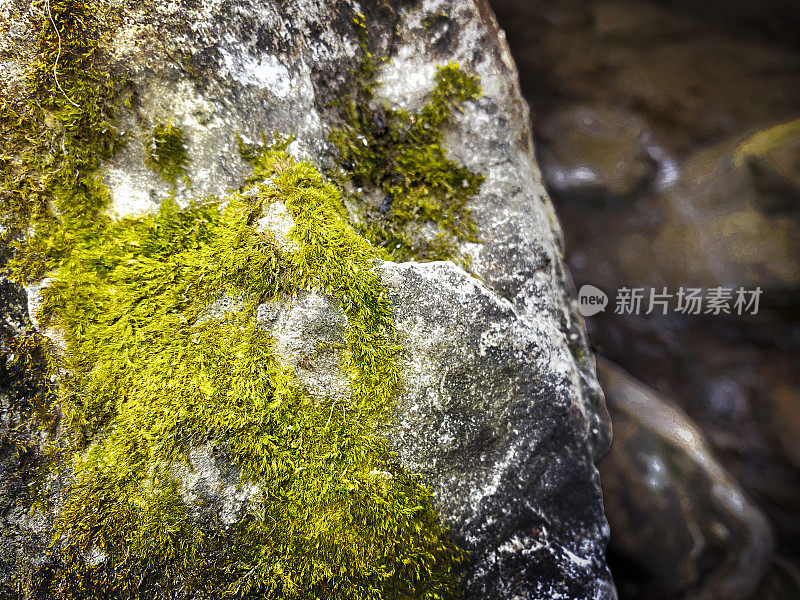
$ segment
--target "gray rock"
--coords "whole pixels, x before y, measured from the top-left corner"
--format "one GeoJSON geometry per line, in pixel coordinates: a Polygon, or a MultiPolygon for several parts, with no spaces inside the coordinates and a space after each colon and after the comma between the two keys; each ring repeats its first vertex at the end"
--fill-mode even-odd
{"type": "MultiPolygon", "coordinates": [[[[21,358],[17,343],[23,336],[32,335],[34,329],[27,315],[27,304],[24,291],[3,277],[0,281],[0,599],[21,597],[14,593],[19,573],[26,571],[30,565],[41,565],[47,561],[45,551],[52,535],[53,515],[38,513],[30,509],[30,484],[39,477],[42,466],[40,453],[46,437],[31,421],[35,406],[46,390],[45,364],[40,354],[32,353],[29,361],[21,358]]],[[[59,489],[61,485],[49,478],[43,482],[45,489],[59,489]]],[[[5,263],[7,249],[0,244],[0,265],[5,263]]]]}
{"type": "MultiPolygon", "coordinates": [[[[610,435],[608,418],[587,347],[583,324],[571,304],[571,280],[563,265],[559,227],[533,157],[527,107],[519,92],[516,71],[503,37],[485,0],[354,4],[349,2],[222,0],[205,4],[144,2],[122,8],[121,24],[108,44],[111,69],[129,78],[139,100],[119,118],[130,142],[102,168],[118,216],[152,210],[167,191],[162,181],[143,166],[146,137],[159,120],[179,125],[186,135],[191,186],[180,184],[175,195],[180,203],[240,186],[249,169],[236,152],[236,132],[248,140],[273,131],[297,136],[289,150],[324,169],[336,163],[327,132],[341,122],[338,112],[328,105],[346,90],[359,59],[352,16],[363,9],[377,53],[390,57],[379,68],[377,98],[413,111],[423,104],[438,65],[456,60],[469,73],[480,75],[484,95],[465,104],[444,138],[448,157],[487,178],[471,205],[482,242],[460,248],[472,261],[471,273],[449,263],[383,263],[377,266],[389,289],[401,342],[403,379],[395,409],[382,431],[406,468],[432,487],[440,517],[471,556],[465,570],[467,599],[610,599],[616,596],[603,556],[608,534],[594,461],[606,451],[610,435]],[[447,14],[430,25],[425,17],[447,14]]],[[[296,296],[287,306],[261,305],[259,321],[274,332],[277,349],[316,398],[343,393],[335,348],[345,324],[340,310],[326,298],[313,294],[296,296]],[[305,369],[304,355],[325,353],[308,364],[324,365],[322,372],[305,369]]],[[[237,475],[206,447],[192,450],[192,468],[179,474],[186,497],[211,496],[222,523],[235,519],[245,499],[234,484],[237,475]]],[[[281,233],[280,215],[265,215],[260,224],[281,233]]],[[[222,299],[207,315],[234,308],[236,299],[222,299]]]]}
{"type": "Polygon", "coordinates": [[[433,488],[435,501],[445,522],[472,554],[467,580],[469,598],[615,598],[613,586],[605,576],[603,545],[609,530],[595,508],[601,504],[591,455],[575,452],[586,440],[586,409],[575,404],[575,361],[567,345],[553,343],[557,335],[545,332],[551,323],[521,317],[509,301],[450,263],[385,263],[379,268],[388,286],[402,350],[401,366],[404,377],[394,413],[383,432],[404,463],[433,488]]]}
{"type": "MultiPolygon", "coordinates": [[[[452,263],[381,262],[377,269],[388,288],[400,344],[401,387],[391,416],[380,430],[407,469],[420,475],[433,490],[435,503],[444,521],[471,556],[467,571],[468,598],[498,598],[613,597],[613,588],[605,576],[603,546],[609,530],[596,511],[601,501],[591,455],[574,452],[585,440],[586,417],[574,401],[574,359],[567,345],[553,343],[548,322],[520,318],[512,304],[452,263]]],[[[320,342],[342,346],[346,322],[339,305],[319,293],[300,293],[289,302],[260,305],[259,322],[273,332],[279,354],[314,398],[342,397],[348,387],[336,351],[320,342]]]]}

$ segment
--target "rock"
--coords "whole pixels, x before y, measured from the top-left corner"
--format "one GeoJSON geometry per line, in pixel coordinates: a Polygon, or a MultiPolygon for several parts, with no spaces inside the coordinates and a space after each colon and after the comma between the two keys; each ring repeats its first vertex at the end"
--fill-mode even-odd
{"type": "MultiPolygon", "coordinates": [[[[24,290],[3,277],[0,281],[0,516],[0,598],[15,598],[20,585],[19,576],[26,571],[28,560],[40,565],[46,562],[43,551],[52,535],[52,519],[31,509],[31,486],[41,479],[42,460],[40,454],[46,438],[37,428],[47,428],[47,407],[41,402],[47,387],[45,364],[39,349],[31,348],[30,354],[24,351],[24,342],[32,340],[35,331],[27,316],[27,306],[24,290]]],[[[0,244],[0,254],[5,264],[7,248],[0,244]]]]}
{"type": "MultiPolygon", "coordinates": [[[[744,39],[731,24],[755,9],[742,2],[714,10],[678,2],[660,3],[611,0],[576,0],[556,6],[496,0],[495,5],[521,67],[523,87],[536,108],[536,132],[545,183],[556,194],[570,254],[570,264],[578,281],[616,287],[646,285],[657,287],[739,285],[789,289],[797,285],[800,232],[797,225],[797,99],[786,92],[798,87],[796,51],[778,38],[766,45],[756,36],[744,39]],[[566,201],[577,197],[584,201],[577,208],[566,201]],[[713,12],[713,24],[697,16],[713,12]]],[[[762,19],[751,18],[748,23],[762,28],[771,13],[766,8],[762,19]]],[[[783,0],[769,3],[779,14],[787,9],[783,0]]]]}
{"type": "Polygon", "coordinates": [[[778,600],[789,600],[797,597],[800,593],[800,571],[789,561],[780,557],[776,557],[771,565],[769,570],[756,590],[751,597],[753,600],[757,600],[763,598],[770,598],[778,600]]]}
{"type": "MultiPolygon", "coordinates": [[[[560,447],[550,441],[553,436],[582,436],[586,417],[570,398],[575,385],[570,365],[574,359],[567,348],[551,341],[558,336],[547,322],[518,319],[511,304],[451,262],[382,264],[377,268],[389,290],[400,343],[403,380],[392,416],[380,430],[407,467],[431,486],[442,517],[473,556],[467,583],[470,598],[502,593],[501,597],[580,597],[589,589],[603,597],[614,595],[610,583],[596,580],[605,559],[598,541],[607,534],[593,507],[599,500],[590,457],[581,464],[563,459],[560,447]],[[594,497],[592,502],[576,505],[577,498],[594,497]],[[560,431],[566,422],[573,432],[560,431]]],[[[342,358],[337,352],[320,360],[320,342],[342,342],[345,329],[340,307],[323,296],[301,294],[288,306],[260,307],[259,313],[274,315],[262,321],[275,323],[276,347],[314,397],[329,395],[342,399],[347,387],[343,372],[333,377],[342,358]]]]}
{"type": "Polygon", "coordinates": [[[800,284],[800,221],[800,197],[797,186],[791,183],[792,171],[796,180],[800,175],[800,164],[779,158],[781,152],[794,157],[800,135],[796,134],[760,150],[761,157],[747,154],[747,143],[727,142],[698,153],[684,163],[681,176],[675,185],[665,190],[659,204],[664,215],[663,228],[653,242],[654,252],[667,275],[661,280],[673,284],[681,280],[684,284],[761,286],[768,289],[790,289],[800,284]],[[770,163],[776,169],[770,183],[770,163]]]}
{"type": "MultiPolygon", "coordinates": [[[[779,553],[792,562],[800,534],[800,523],[795,500],[800,489],[800,473],[796,460],[797,423],[793,418],[797,408],[798,372],[798,325],[795,310],[784,308],[791,305],[770,294],[771,299],[755,317],[681,319],[671,316],[653,319],[645,316],[622,318],[618,315],[598,315],[591,320],[591,338],[599,342],[605,355],[663,396],[673,399],[702,431],[716,458],[773,523],[779,553]]],[[[613,521],[612,507],[607,504],[607,513],[613,521]]],[[[621,435],[615,420],[615,438],[621,435]]],[[[621,573],[615,573],[618,582],[625,577],[621,573]]],[[[636,593],[622,597],[639,598],[636,593]]]]}
{"type": "MultiPolygon", "coordinates": [[[[781,126],[771,127],[773,141],[756,134],[743,140],[741,136],[702,150],[680,163],[657,145],[647,146],[652,155],[661,159],[649,188],[640,186],[626,202],[607,203],[613,186],[600,177],[602,163],[588,159],[589,151],[574,145],[563,146],[562,154],[572,153],[572,158],[556,161],[544,150],[543,158],[548,185],[558,191],[580,192],[583,200],[579,205],[562,202],[561,215],[570,224],[566,242],[572,250],[571,263],[580,282],[601,282],[610,290],[625,286],[651,286],[659,290],[666,286],[674,294],[681,285],[708,288],[719,286],[754,288],[758,286],[772,293],[789,293],[800,284],[800,218],[800,193],[797,186],[800,169],[796,163],[797,135],[788,124],[784,134],[774,132],[781,126]],[[580,168],[560,166],[584,164],[587,177],[566,186],[564,173],[581,173],[580,168]],[[593,235],[599,229],[607,235],[593,235]]],[[[618,169],[619,174],[639,172],[640,164],[630,150],[618,169]]],[[[593,153],[611,156],[602,140],[592,140],[593,153]]]]}
{"type": "Polygon", "coordinates": [[[800,394],[798,384],[796,380],[784,365],[773,363],[764,367],[764,374],[771,383],[767,386],[770,392],[771,405],[769,412],[771,425],[783,454],[784,458],[793,465],[796,469],[800,469],[800,394]]]}
{"type": "Polygon", "coordinates": [[[595,32],[601,37],[607,38],[614,37],[631,38],[650,35],[654,29],[659,28],[669,27],[670,23],[663,23],[667,15],[654,4],[638,2],[627,0],[606,0],[597,2],[590,7],[595,32]]]}
{"type": "Polygon", "coordinates": [[[615,438],[609,454],[601,464],[603,490],[612,529],[612,551],[645,572],[638,594],[642,597],[661,594],[666,597],[702,599],[722,598],[747,599],[760,583],[771,560],[773,534],[767,519],[714,457],[703,435],[684,412],[606,360],[599,360],[598,372],[615,426],[615,438]]]}
{"type": "MultiPolygon", "coordinates": [[[[564,231],[569,265],[578,286],[593,284],[612,296],[617,289],[651,286],[674,293],[681,287],[760,286],[764,292],[758,316],[614,315],[611,309],[587,319],[594,348],[663,396],[676,401],[702,431],[716,458],[774,524],[777,553],[797,568],[800,536],[797,405],[800,365],[798,305],[797,117],[800,113],[798,90],[797,6],[787,0],[712,2],[599,0],[565,0],[557,2],[492,1],[519,66],[522,87],[534,109],[536,135],[542,139],[548,117],[580,106],[592,111],[613,107],[614,113],[656,133],[662,159],[654,184],[623,200],[591,187],[578,203],[571,194],[553,194],[564,231]]],[[[685,579],[677,576],[658,579],[665,589],[640,585],[649,572],[636,569],[630,554],[616,555],[612,544],[612,567],[621,597],[642,600],[672,596],[685,579]]],[[[587,164],[592,153],[577,145],[571,157],[563,144],[564,164],[587,164]]],[[[641,556],[658,555],[673,573],[678,563],[664,552],[660,541],[641,556]]],[[[625,519],[629,506],[608,503],[607,511],[613,524],[625,519]]],[[[545,147],[538,144],[546,185],[555,191],[560,184],[545,167],[545,147]]],[[[753,598],[772,598],[767,574],[753,598]]],[[[613,129],[626,137],[618,146],[635,148],[623,124],[613,129]]],[[[630,172],[636,173],[641,156],[629,150],[630,172]]],[[[616,426],[617,437],[626,435],[623,421],[616,426]]],[[[740,540],[732,539],[731,555],[738,551],[740,540]]],[[[653,504],[668,506],[673,496],[658,501],[653,504]]],[[[776,581],[788,581],[779,567],[776,581]]],[[[780,598],[798,596],[787,590],[780,598]]],[[[594,153],[603,156],[601,142],[594,153]]]]}
{"type": "Polygon", "coordinates": [[[758,204],[762,211],[769,213],[785,212],[797,214],[800,206],[800,118],[786,123],[780,123],[771,127],[758,131],[740,143],[734,152],[733,160],[736,166],[749,168],[750,179],[760,193],[761,199],[758,204]]]}
{"type": "MultiPolygon", "coordinates": [[[[443,140],[448,158],[487,178],[470,204],[481,242],[462,242],[460,249],[471,261],[470,271],[451,263],[381,263],[375,266],[388,288],[399,338],[402,379],[398,397],[381,431],[403,466],[432,488],[434,506],[457,542],[470,553],[463,573],[465,598],[613,599],[616,593],[603,557],[608,535],[594,462],[606,451],[611,433],[602,395],[596,381],[582,323],[571,305],[571,280],[563,265],[558,224],[533,157],[527,107],[519,92],[514,64],[486,1],[357,4],[319,1],[263,2],[236,0],[211,4],[142,2],[120,8],[119,23],[104,47],[111,73],[126,77],[134,94],[117,121],[129,142],[101,168],[116,217],[153,211],[171,190],[180,205],[241,186],[251,167],[237,153],[237,133],[247,143],[272,130],[297,138],[287,150],[324,171],[338,166],[328,133],[343,122],[332,102],[348,91],[362,55],[353,19],[363,9],[373,53],[389,58],[378,66],[376,100],[412,112],[420,109],[432,87],[437,65],[452,61],[481,78],[482,94],[456,112],[443,140]],[[179,181],[173,189],[145,165],[147,141],[157,123],[172,123],[184,133],[189,183],[179,181]]],[[[285,303],[258,306],[258,324],[274,333],[276,350],[314,399],[335,398],[345,390],[337,360],[346,320],[331,298],[315,293],[295,295],[285,303]]],[[[203,503],[194,516],[208,523],[230,524],[239,519],[249,493],[217,447],[192,446],[186,467],[177,472],[183,501],[203,503]]],[[[278,212],[260,215],[256,223],[280,237],[291,227],[278,212]]],[[[237,309],[243,299],[222,297],[206,309],[204,319],[237,309]]],[[[107,558],[94,554],[85,560],[101,566],[107,558]]],[[[45,560],[40,552],[27,560],[45,560]]]]}
{"type": "Polygon", "coordinates": [[[630,199],[653,185],[658,166],[658,155],[653,154],[652,132],[641,118],[622,110],[584,106],[562,108],[540,119],[537,137],[541,142],[539,149],[544,177],[549,189],[566,198],[582,198],[589,201],[618,200],[630,199]]]}
{"type": "Polygon", "coordinates": [[[4,99],[9,100],[13,99],[20,101],[26,97],[25,86],[25,75],[27,66],[35,52],[35,40],[30,29],[25,23],[25,16],[31,8],[20,0],[9,0],[0,4],[0,21],[2,25],[0,40],[0,56],[2,60],[0,64],[0,89],[4,89],[4,99]]]}
{"type": "Polygon", "coordinates": [[[596,576],[605,561],[597,543],[607,534],[603,523],[598,521],[593,505],[599,504],[589,457],[580,466],[575,455],[566,461],[556,439],[574,437],[571,446],[584,436],[586,415],[572,400],[576,383],[570,363],[574,360],[567,347],[552,342],[557,336],[546,319],[518,319],[511,304],[449,263],[403,264],[384,263],[379,270],[388,285],[403,352],[402,364],[406,375],[393,417],[385,427],[385,435],[404,462],[433,487],[436,500],[452,531],[458,531],[473,554],[468,582],[469,597],[582,598],[590,590],[599,597],[614,597],[610,582],[596,576]],[[580,498],[593,500],[583,505],[580,498]]]}

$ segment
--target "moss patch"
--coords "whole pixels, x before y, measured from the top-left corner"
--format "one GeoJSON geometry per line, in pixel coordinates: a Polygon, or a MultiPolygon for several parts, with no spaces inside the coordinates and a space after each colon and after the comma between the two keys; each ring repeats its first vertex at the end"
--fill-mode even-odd
{"type": "Polygon", "coordinates": [[[171,123],[158,122],[154,128],[152,135],[148,141],[146,163],[158,173],[163,180],[175,186],[178,177],[183,177],[188,183],[187,168],[189,161],[185,140],[182,130],[171,123]]]}
{"type": "Polygon", "coordinates": [[[344,189],[350,190],[348,201],[354,209],[353,222],[358,231],[393,260],[465,260],[458,252],[458,243],[465,241],[478,241],[475,222],[468,207],[469,198],[477,193],[484,178],[449,160],[441,144],[444,131],[454,110],[460,110],[460,103],[480,96],[479,78],[467,74],[454,62],[437,68],[434,86],[424,107],[415,114],[375,102],[373,91],[379,59],[369,52],[365,26],[357,19],[356,26],[359,33],[364,60],[359,74],[360,88],[343,102],[345,125],[331,133],[330,138],[340,154],[341,171],[330,175],[344,189]]]}
{"type": "Polygon", "coordinates": [[[4,225],[3,240],[16,248],[16,257],[8,264],[19,281],[38,279],[70,250],[73,240],[68,231],[77,228],[97,226],[105,219],[103,212],[110,200],[97,172],[99,164],[112,155],[121,140],[114,126],[116,99],[120,88],[105,71],[98,67],[96,42],[100,9],[94,2],[81,0],[50,0],[49,7],[53,22],[46,16],[36,25],[38,32],[37,61],[29,76],[28,85],[32,100],[23,108],[12,106],[6,99],[0,100],[0,134],[4,141],[0,156],[0,211],[4,225]]]}
{"type": "Polygon", "coordinates": [[[88,449],[76,455],[74,482],[57,527],[68,566],[57,591],[67,597],[148,597],[161,586],[180,586],[203,597],[358,598],[436,598],[448,595],[451,568],[458,557],[430,505],[428,491],[400,470],[382,441],[372,433],[395,392],[398,376],[393,328],[387,297],[371,265],[376,253],[342,218],[341,197],[311,165],[295,162],[284,152],[269,150],[255,161],[255,173],[242,193],[231,196],[222,212],[213,203],[181,211],[166,200],[159,215],[109,224],[103,233],[82,239],[47,292],[43,316],[63,331],[70,351],[61,395],[65,416],[88,449]],[[315,404],[275,354],[270,333],[256,326],[255,308],[264,301],[290,301],[294,292],[317,289],[337,299],[348,319],[346,366],[352,382],[347,401],[334,411],[333,400],[315,404]],[[172,467],[187,460],[189,448],[211,439],[258,492],[244,519],[228,530],[209,527],[195,517],[199,509],[182,499],[172,467]],[[282,255],[268,232],[259,232],[253,225],[265,204],[284,202],[296,224],[289,234],[299,249],[282,255]],[[244,297],[246,308],[216,320],[203,318],[203,309],[222,293],[244,297]],[[108,557],[93,567],[90,556],[108,557]],[[138,590],[128,589],[132,581],[145,582],[138,590]]]}
{"type": "MultiPolygon", "coordinates": [[[[57,523],[53,563],[30,575],[35,587],[51,598],[245,598],[437,599],[451,596],[451,571],[460,558],[432,509],[428,490],[401,469],[375,430],[397,389],[396,336],[386,294],[371,266],[378,252],[347,223],[340,193],[309,164],[295,162],[279,144],[246,152],[255,171],[242,190],[226,198],[182,210],[168,197],[157,215],[113,221],[104,214],[110,199],[97,171],[102,160],[112,155],[119,141],[112,124],[119,88],[97,65],[92,5],[72,0],[51,2],[56,29],[44,20],[40,27],[40,61],[29,83],[35,99],[23,112],[4,106],[0,122],[12,141],[2,156],[3,207],[8,237],[17,247],[13,276],[22,281],[53,275],[40,316],[44,325],[59,329],[68,347],[57,365],[60,406],[70,433],[65,454],[72,465],[72,481],[57,523]],[[338,300],[348,321],[343,363],[351,381],[348,395],[337,403],[310,398],[275,352],[271,334],[256,324],[256,306],[265,301],[287,302],[303,290],[318,290],[338,300]],[[236,472],[235,479],[254,489],[241,518],[231,526],[215,521],[217,512],[182,494],[176,468],[187,464],[191,448],[211,442],[236,472]],[[290,235],[297,248],[287,252],[255,224],[264,207],[280,200],[295,220],[290,235]],[[203,311],[224,293],[242,298],[246,308],[212,319],[203,311]]],[[[185,166],[184,141],[165,125],[151,159],[173,182],[185,166]]]]}

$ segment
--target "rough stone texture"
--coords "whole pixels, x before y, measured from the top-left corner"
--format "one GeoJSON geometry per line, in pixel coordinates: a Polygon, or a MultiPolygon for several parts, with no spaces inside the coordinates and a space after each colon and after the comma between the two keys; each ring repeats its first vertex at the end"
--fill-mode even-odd
{"type": "MultiPolygon", "coordinates": [[[[28,427],[28,418],[33,411],[37,396],[42,395],[47,385],[43,362],[39,360],[21,361],[17,344],[19,340],[35,331],[27,315],[27,304],[24,290],[2,277],[0,281],[0,600],[15,600],[20,597],[17,591],[7,585],[16,572],[25,572],[27,560],[38,566],[47,561],[45,551],[52,535],[53,513],[44,514],[30,509],[30,493],[32,484],[38,483],[55,497],[58,489],[62,489],[66,474],[41,478],[42,463],[39,451],[47,436],[28,427]]],[[[0,267],[5,265],[7,248],[0,243],[0,267]]]]}
{"type": "MultiPolygon", "coordinates": [[[[133,214],[155,208],[168,189],[144,164],[145,140],[159,119],[182,127],[188,143],[190,187],[180,184],[176,198],[183,203],[240,185],[249,169],[236,152],[236,132],[251,140],[274,131],[297,136],[289,151],[326,169],[336,164],[326,135],[341,119],[330,103],[352,85],[352,74],[359,61],[358,42],[352,23],[355,12],[364,12],[375,52],[389,58],[378,71],[377,99],[416,111],[424,102],[438,65],[457,60],[468,73],[480,75],[484,96],[465,105],[444,138],[448,157],[487,177],[472,205],[482,243],[461,248],[473,260],[470,274],[450,263],[383,263],[378,267],[390,293],[402,349],[403,378],[396,409],[382,431],[404,464],[434,490],[436,507],[458,541],[471,553],[466,569],[467,599],[611,599],[616,596],[603,556],[608,534],[594,461],[607,450],[610,434],[606,411],[586,343],[583,325],[570,304],[571,281],[563,266],[559,227],[533,157],[527,107],[519,93],[516,71],[503,37],[485,0],[363,3],[298,0],[293,1],[217,0],[209,2],[124,3],[121,24],[109,43],[112,71],[130,78],[136,93],[133,108],[123,110],[119,123],[130,141],[103,169],[116,214],[133,214]]],[[[342,394],[334,353],[323,352],[316,341],[336,342],[344,328],[343,316],[329,300],[310,293],[286,305],[259,307],[259,321],[274,331],[278,349],[313,394],[342,394]]],[[[187,497],[217,493],[222,519],[234,518],[241,503],[228,480],[235,477],[207,447],[192,452],[193,473],[180,474],[187,497]]],[[[281,215],[265,215],[261,225],[281,233],[281,215]]]]}
{"type": "Polygon", "coordinates": [[[542,322],[521,317],[512,303],[450,263],[381,265],[384,280],[390,286],[393,309],[403,351],[401,363],[404,379],[394,415],[384,431],[405,464],[433,487],[437,505],[446,522],[473,553],[468,580],[471,598],[611,598],[614,594],[611,584],[600,575],[604,569],[602,543],[609,531],[596,511],[601,502],[590,457],[577,449],[586,443],[586,410],[575,403],[575,361],[565,344],[556,344],[557,333],[542,331],[542,322]]]}
{"type": "Polygon", "coordinates": [[[23,0],[1,0],[0,5],[0,88],[3,92],[4,99],[9,100],[22,101],[25,97],[25,77],[30,59],[35,51],[34,40],[26,21],[32,11],[32,3],[28,3],[23,0]]]}

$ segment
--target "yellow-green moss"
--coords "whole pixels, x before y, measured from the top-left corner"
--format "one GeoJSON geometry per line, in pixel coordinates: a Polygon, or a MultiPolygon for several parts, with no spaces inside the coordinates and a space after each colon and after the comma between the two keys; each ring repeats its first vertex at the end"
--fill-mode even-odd
{"type": "Polygon", "coordinates": [[[424,18],[422,22],[423,26],[426,30],[430,29],[439,22],[444,22],[449,21],[450,18],[448,12],[441,10],[429,15],[424,18]]]}
{"type": "Polygon", "coordinates": [[[108,194],[97,173],[100,163],[112,155],[120,140],[114,125],[117,92],[120,88],[95,60],[99,7],[90,0],[50,0],[48,7],[57,31],[46,15],[36,24],[38,31],[37,55],[28,80],[30,99],[24,107],[5,99],[0,100],[0,134],[4,141],[0,159],[0,210],[4,226],[3,241],[15,245],[18,252],[10,268],[19,280],[38,278],[72,247],[71,228],[97,226],[104,220],[103,213],[108,204],[108,194]]]}
{"type": "Polygon", "coordinates": [[[159,174],[162,179],[174,186],[178,178],[183,176],[188,183],[187,168],[189,161],[185,140],[182,130],[171,123],[158,122],[154,128],[152,135],[148,141],[146,163],[159,174]]]}
{"type": "Polygon", "coordinates": [[[334,598],[436,598],[448,595],[451,568],[457,556],[431,507],[427,490],[402,472],[373,430],[394,394],[398,378],[393,327],[386,293],[371,267],[376,252],[342,219],[340,195],[313,167],[269,149],[255,163],[255,172],[244,192],[230,197],[222,213],[214,204],[180,211],[168,199],[157,216],[122,220],[80,242],[48,290],[42,317],[63,331],[69,350],[66,367],[71,377],[63,382],[62,407],[72,431],[81,431],[88,451],[76,455],[74,480],[57,527],[70,565],[58,591],[67,597],[139,594],[146,598],[158,585],[185,586],[196,593],[213,588],[207,597],[334,598]],[[352,380],[349,397],[334,410],[333,399],[317,404],[299,385],[274,352],[270,333],[256,326],[255,308],[264,301],[290,302],[293,293],[312,288],[338,299],[348,319],[346,365],[352,380]],[[241,477],[257,486],[258,496],[246,519],[225,533],[222,547],[208,528],[195,521],[177,490],[173,465],[186,460],[190,447],[212,440],[235,465],[241,477]],[[299,249],[281,255],[269,233],[257,231],[252,225],[266,203],[283,201],[296,223],[290,234],[299,249]],[[223,293],[244,297],[247,307],[218,320],[203,318],[205,306],[223,293]],[[108,562],[93,568],[85,559],[102,551],[108,562]],[[150,583],[137,593],[124,587],[139,579],[150,583]],[[105,582],[101,574],[110,569],[126,574],[105,582]]]}
{"type": "Polygon", "coordinates": [[[364,58],[359,73],[360,87],[353,96],[344,100],[345,125],[329,134],[340,155],[341,172],[331,174],[343,189],[350,189],[349,200],[355,211],[353,222],[358,231],[394,260],[465,260],[458,251],[458,243],[465,241],[478,241],[476,226],[468,205],[469,198],[476,194],[484,178],[449,160],[441,144],[444,130],[454,110],[460,110],[460,103],[480,96],[479,78],[467,74],[454,63],[438,67],[433,88],[426,104],[419,112],[412,114],[407,111],[375,103],[372,89],[378,84],[374,79],[379,60],[370,52],[364,23],[357,18],[356,25],[364,58]]]}
{"type": "Polygon", "coordinates": [[[177,598],[436,599],[452,595],[451,570],[460,557],[432,510],[428,490],[402,470],[374,431],[395,393],[399,375],[394,356],[397,349],[388,298],[371,266],[378,252],[347,223],[340,193],[310,164],[296,162],[280,148],[286,144],[249,151],[254,173],[238,194],[181,210],[167,197],[157,215],[113,221],[104,214],[109,197],[97,171],[102,160],[112,154],[119,139],[112,125],[118,87],[98,65],[93,34],[93,5],[75,0],[52,0],[51,9],[63,43],[56,80],[52,73],[56,55],[54,31],[45,20],[40,27],[40,61],[31,78],[32,103],[23,111],[4,106],[0,121],[13,140],[2,157],[3,205],[18,252],[13,271],[18,280],[33,280],[48,272],[52,278],[40,316],[43,325],[59,329],[68,349],[58,360],[60,406],[70,435],[62,441],[72,462],[72,480],[56,525],[54,564],[46,568],[50,598],[177,598]],[[318,290],[338,300],[348,320],[344,366],[350,377],[349,393],[337,402],[313,400],[274,351],[272,336],[255,322],[256,306],[265,301],[288,302],[303,290],[318,290]],[[243,518],[229,527],[215,521],[215,511],[182,495],[176,471],[195,445],[211,443],[235,470],[234,478],[256,490],[243,518]],[[282,201],[296,223],[290,233],[297,250],[287,251],[254,225],[265,205],[282,201]],[[211,319],[204,309],[223,293],[242,297],[245,308],[211,319]]]}
{"type": "MultiPolygon", "coordinates": [[[[120,88],[98,64],[95,56],[99,17],[112,19],[114,12],[101,8],[91,0],[51,0],[47,5],[39,7],[40,20],[30,22],[37,34],[37,52],[27,77],[27,97],[0,97],[0,219],[2,223],[0,242],[4,254],[10,249],[10,260],[3,259],[2,272],[20,283],[38,280],[71,251],[75,238],[72,232],[75,228],[91,229],[107,220],[103,213],[108,203],[108,195],[96,172],[101,161],[111,156],[119,143],[119,137],[113,125],[117,92],[120,88]]],[[[54,399],[50,378],[58,374],[58,364],[46,351],[46,337],[30,331],[15,340],[13,369],[18,371],[11,394],[30,391],[30,377],[37,377],[38,387],[23,415],[27,421],[16,429],[24,438],[36,440],[28,448],[29,453],[44,453],[34,461],[40,466],[59,459],[54,447],[43,447],[33,429],[53,432],[58,416],[52,405],[54,399]]],[[[47,499],[40,496],[35,498],[38,505],[47,499]]]]}

